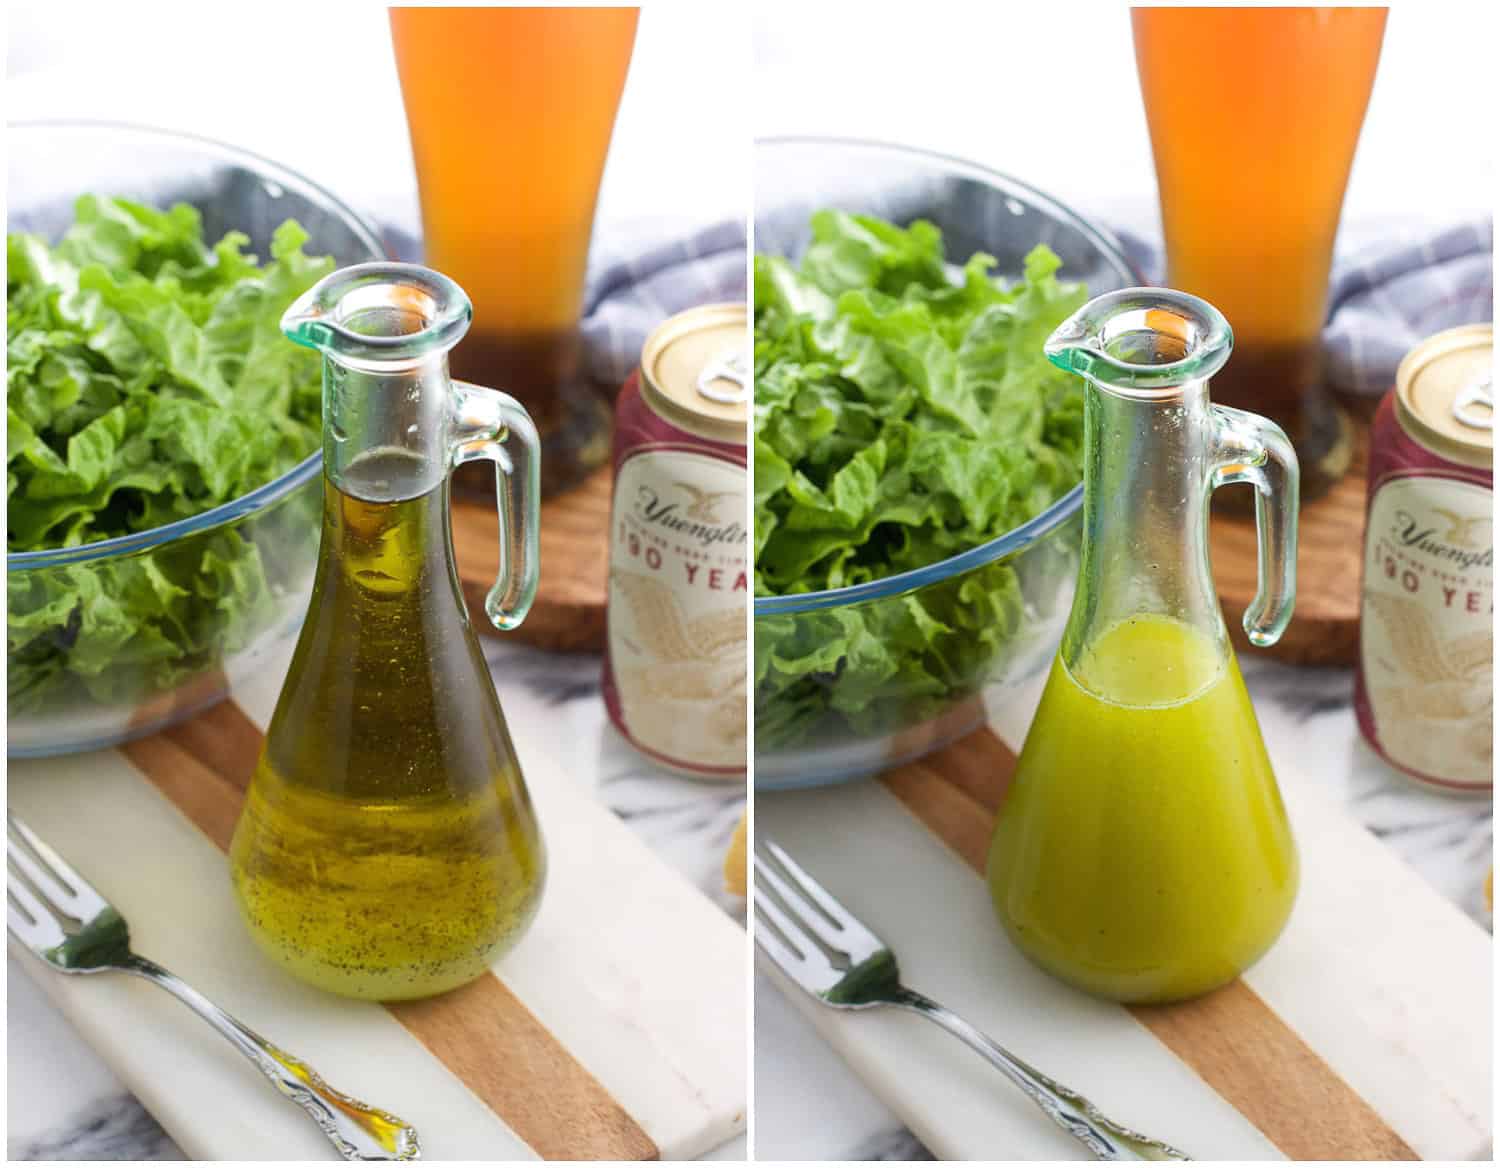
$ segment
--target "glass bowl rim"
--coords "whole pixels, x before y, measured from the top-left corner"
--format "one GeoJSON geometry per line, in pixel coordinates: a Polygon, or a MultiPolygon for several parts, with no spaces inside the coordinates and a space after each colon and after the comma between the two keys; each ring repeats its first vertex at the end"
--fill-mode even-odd
{"type": "MultiPolygon", "coordinates": [[[[149,529],[74,546],[7,553],[7,572],[61,567],[133,555],[234,522],[267,508],[311,481],[321,468],[321,447],[276,478],[247,493],[198,514],[149,529]]],[[[349,227],[358,240],[370,249],[372,260],[389,258],[376,229],[360,214],[324,186],[263,155],[205,136],[142,124],[98,119],[45,118],[7,121],[6,134],[54,131],[92,130],[193,147],[266,176],[312,201],[330,207],[349,227]]]]}
{"type": "MultiPolygon", "coordinates": [[[[812,592],[753,598],[754,618],[823,610],[905,594],[1014,555],[1049,535],[1081,509],[1083,490],[1081,482],[1030,520],[982,544],[928,565],[860,584],[812,592]]],[[[847,149],[922,161],[979,181],[1007,195],[1016,196],[1080,231],[1121,273],[1130,286],[1145,282],[1114,236],[1038,188],[998,171],[943,152],[881,140],[821,135],[776,135],[755,138],[755,151],[786,146],[847,149]]]]}

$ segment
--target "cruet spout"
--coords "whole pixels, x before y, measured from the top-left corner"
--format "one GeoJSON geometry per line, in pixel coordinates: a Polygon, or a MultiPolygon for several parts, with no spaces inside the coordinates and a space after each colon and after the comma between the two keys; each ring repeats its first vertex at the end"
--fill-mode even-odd
{"type": "Polygon", "coordinates": [[[1170,289],[1139,287],[1113,291],[1090,301],[1056,328],[1044,344],[1044,353],[1056,366],[1086,377],[1104,387],[1126,393],[1171,390],[1189,382],[1206,380],[1220,369],[1228,359],[1234,341],[1228,322],[1213,306],[1196,297],[1170,289]]]}
{"type": "Polygon", "coordinates": [[[465,335],[473,315],[469,298],[457,284],[442,274],[417,265],[378,262],[350,266],[325,277],[290,305],[281,319],[282,332],[291,340],[352,366],[401,364],[448,351],[465,335]]]}

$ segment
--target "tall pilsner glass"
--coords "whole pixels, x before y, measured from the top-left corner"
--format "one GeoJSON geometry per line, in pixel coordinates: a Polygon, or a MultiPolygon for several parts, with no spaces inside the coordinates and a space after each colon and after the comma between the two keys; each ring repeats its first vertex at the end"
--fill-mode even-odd
{"type": "Polygon", "coordinates": [[[1134,8],[1132,12],[1136,57],[1157,172],[1167,257],[1167,284],[1213,302],[1234,325],[1236,354],[1214,381],[1215,400],[1269,416],[1287,430],[1301,463],[1304,500],[1335,484],[1350,464],[1350,423],[1333,404],[1320,375],[1320,333],[1325,320],[1330,266],[1345,188],[1375,75],[1386,19],[1385,8],[1241,8],[1134,8]]]}
{"type": "Polygon", "coordinates": [[[580,365],[578,330],[595,204],[637,28],[637,8],[441,8],[390,8],[391,28],[419,186],[427,262],[466,288],[474,304],[474,329],[450,357],[454,375],[503,389],[520,399],[537,424],[542,442],[542,490],[550,494],[573,484],[609,457],[610,410],[605,395],[588,383],[580,365]]]}

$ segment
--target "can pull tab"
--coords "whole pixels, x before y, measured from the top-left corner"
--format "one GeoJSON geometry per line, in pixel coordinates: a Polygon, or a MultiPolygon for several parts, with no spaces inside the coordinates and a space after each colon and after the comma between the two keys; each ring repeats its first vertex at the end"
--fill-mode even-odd
{"type": "Polygon", "coordinates": [[[1483,375],[1463,388],[1456,397],[1452,407],[1452,414],[1461,424],[1476,429],[1493,430],[1493,408],[1492,375],[1483,375]]]}
{"type": "Polygon", "coordinates": [[[705,364],[699,373],[696,382],[696,390],[700,395],[713,401],[728,404],[737,404],[748,400],[750,391],[749,363],[743,347],[736,345],[723,350],[705,364]],[[735,386],[732,391],[721,387],[725,381],[735,386]]]}

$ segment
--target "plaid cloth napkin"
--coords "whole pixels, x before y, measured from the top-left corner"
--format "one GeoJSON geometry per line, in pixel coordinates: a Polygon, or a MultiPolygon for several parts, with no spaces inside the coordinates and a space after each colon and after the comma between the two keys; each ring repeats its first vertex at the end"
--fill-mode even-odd
{"type": "Polygon", "coordinates": [[[633,250],[625,239],[615,238],[598,242],[591,257],[582,327],[586,371],[594,382],[618,387],[637,364],[646,335],[666,318],[688,308],[707,303],[747,301],[747,242],[744,222],[725,221],[663,243],[633,250]]]}
{"type": "MultiPolygon", "coordinates": [[[[586,375],[597,384],[619,387],[638,362],[646,335],[667,317],[698,304],[747,301],[746,231],[743,222],[725,221],[696,229],[687,235],[662,240],[661,224],[642,224],[639,232],[616,232],[612,238],[595,240],[590,260],[581,328],[586,375]]],[[[397,259],[420,263],[421,247],[418,237],[398,227],[387,226],[383,233],[385,245],[397,259]]]]}
{"type": "MultiPolygon", "coordinates": [[[[1453,326],[1493,320],[1493,220],[1487,217],[1447,226],[1414,230],[1384,225],[1352,229],[1353,245],[1335,257],[1331,276],[1329,318],[1324,328],[1325,377],[1333,388],[1353,395],[1380,396],[1394,385],[1397,365],[1409,350],[1426,337],[1453,326]]],[[[1129,259],[1153,282],[1161,282],[1164,272],[1163,256],[1155,245],[1133,231],[1115,231],[1129,259]]]]}

